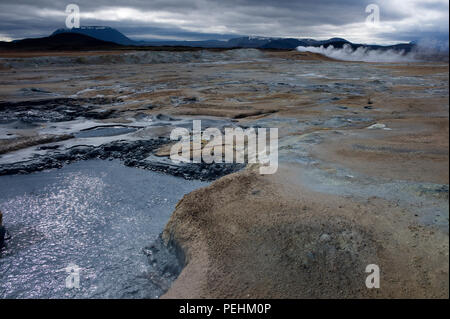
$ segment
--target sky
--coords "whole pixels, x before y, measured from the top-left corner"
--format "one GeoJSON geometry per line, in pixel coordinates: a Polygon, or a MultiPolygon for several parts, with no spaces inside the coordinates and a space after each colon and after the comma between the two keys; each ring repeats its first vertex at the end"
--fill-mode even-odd
{"type": "Polygon", "coordinates": [[[308,0],[129,0],[125,1],[113,0],[80,0],[71,2],[52,0],[0,0],[0,41],[7,41],[29,37],[39,37],[48,35],[58,28],[65,27],[66,14],[65,9],[68,4],[77,4],[80,9],[81,26],[97,25],[114,27],[132,39],[139,40],[161,39],[186,40],[227,39],[246,35],[251,36],[327,39],[333,37],[341,37],[353,42],[371,44],[389,44],[414,41],[443,43],[448,47],[449,27],[449,0],[308,0]],[[375,4],[379,10],[379,21],[375,23],[366,23],[367,18],[375,11],[365,12],[368,4],[375,4]]]}

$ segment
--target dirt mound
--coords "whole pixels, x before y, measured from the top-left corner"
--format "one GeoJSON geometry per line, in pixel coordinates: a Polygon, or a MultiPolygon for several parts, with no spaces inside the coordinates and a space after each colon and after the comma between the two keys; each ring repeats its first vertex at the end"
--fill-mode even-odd
{"type": "Polygon", "coordinates": [[[185,269],[164,297],[173,298],[363,298],[386,297],[448,297],[448,237],[438,232],[426,230],[408,220],[401,211],[380,200],[362,205],[356,201],[312,192],[286,183],[282,176],[289,176],[289,170],[285,169],[277,178],[273,176],[266,177],[247,171],[224,177],[208,187],[189,193],[179,203],[163,234],[165,241],[179,245],[186,254],[185,269]],[[367,289],[365,285],[365,267],[370,264],[377,264],[381,270],[381,289],[367,289]]]}

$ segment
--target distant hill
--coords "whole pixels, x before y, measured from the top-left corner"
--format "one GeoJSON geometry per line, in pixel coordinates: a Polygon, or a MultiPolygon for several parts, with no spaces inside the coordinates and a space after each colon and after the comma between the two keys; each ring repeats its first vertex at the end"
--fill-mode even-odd
{"type": "Polygon", "coordinates": [[[52,35],[48,37],[38,38],[34,38],[12,41],[14,42],[0,42],[0,49],[21,50],[77,50],[84,49],[89,50],[104,49],[117,48],[121,45],[111,42],[102,41],[85,35],[73,33],[62,33],[60,34],[52,35]]]}
{"type": "Polygon", "coordinates": [[[104,26],[86,26],[84,27],[67,29],[67,28],[58,29],[51,34],[54,35],[65,33],[75,33],[84,35],[100,40],[108,42],[113,42],[122,45],[137,45],[137,42],[130,39],[123,34],[117,30],[113,28],[104,26]]]}
{"type": "Polygon", "coordinates": [[[354,49],[363,46],[373,49],[389,49],[410,51],[415,45],[409,43],[390,46],[385,46],[356,44],[341,38],[331,38],[327,40],[317,40],[305,38],[279,38],[267,37],[249,36],[233,38],[226,41],[214,40],[192,41],[161,40],[147,41],[135,41],[130,39],[119,31],[113,28],[105,26],[88,26],[84,27],[67,29],[59,29],[54,32],[53,35],[65,33],[73,33],[86,35],[99,40],[117,43],[117,44],[131,46],[179,46],[209,48],[250,48],[273,49],[294,49],[299,46],[307,46],[318,47],[322,46],[327,47],[331,45],[336,48],[342,48],[345,44],[349,45],[354,49]]]}
{"type": "Polygon", "coordinates": [[[191,41],[169,40],[156,40],[152,41],[136,41],[134,45],[143,46],[175,46],[203,48],[230,48],[226,45],[227,41],[215,40],[209,40],[191,41]]]}
{"type": "Polygon", "coordinates": [[[318,47],[322,46],[325,47],[332,46],[335,48],[341,48],[345,45],[348,45],[354,49],[361,47],[365,47],[370,49],[374,49],[387,50],[389,49],[398,51],[403,50],[408,53],[414,46],[414,44],[410,43],[399,44],[386,46],[361,44],[351,43],[351,42],[341,38],[333,38],[326,40],[303,39],[285,38],[283,39],[274,39],[269,41],[259,48],[274,49],[294,49],[300,46],[303,47],[318,47]]]}
{"type": "Polygon", "coordinates": [[[114,28],[103,26],[88,26],[84,27],[67,29],[58,29],[49,37],[34,39],[26,39],[12,42],[15,44],[0,43],[0,48],[14,47],[17,48],[60,50],[82,49],[110,48],[114,46],[163,47],[219,48],[217,49],[238,48],[281,49],[290,50],[300,46],[307,47],[332,46],[336,48],[341,48],[345,45],[348,45],[355,49],[362,46],[372,49],[388,50],[387,49],[410,51],[416,44],[409,43],[386,46],[357,44],[352,43],[342,38],[331,38],[327,40],[317,40],[305,38],[278,38],[249,36],[243,37],[233,38],[226,41],[215,40],[193,41],[160,40],[148,41],[135,41],[130,39],[114,28]]]}
{"type": "Polygon", "coordinates": [[[260,37],[251,37],[250,36],[246,37],[234,38],[227,41],[225,45],[231,47],[235,47],[254,48],[260,48],[274,40],[274,38],[260,37]]]}
{"type": "Polygon", "coordinates": [[[356,44],[341,38],[333,38],[326,40],[303,39],[289,38],[278,38],[256,37],[240,37],[238,38],[234,38],[227,41],[208,40],[206,41],[167,41],[141,42],[141,45],[150,45],[154,46],[169,45],[174,45],[191,46],[207,48],[248,48],[271,49],[294,49],[300,46],[307,47],[318,47],[322,46],[327,47],[331,45],[336,48],[341,48],[345,45],[349,45],[354,49],[363,46],[372,49],[378,49],[385,50],[389,49],[398,50],[403,50],[408,53],[415,45],[411,43],[407,43],[387,46],[374,45],[356,44]]]}

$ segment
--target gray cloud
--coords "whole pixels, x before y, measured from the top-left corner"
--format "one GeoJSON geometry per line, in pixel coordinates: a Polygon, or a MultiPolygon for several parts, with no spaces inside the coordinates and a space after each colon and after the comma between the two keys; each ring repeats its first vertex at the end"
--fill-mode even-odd
{"type": "MultiPolygon", "coordinates": [[[[273,1],[269,0],[131,0],[126,1],[114,0],[78,0],[72,2],[79,5],[82,15],[81,25],[108,25],[116,28],[132,38],[153,38],[206,39],[224,39],[239,35],[254,35],[284,37],[306,37],[327,38],[335,36],[344,37],[352,41],[372,43],[381,43],[418,40],[424,37],[448,38],[448,1],[440,0],[423,1],[419,0],[339,0],[304,0],[300,1],[284,0],[273,1]],[[364,24],[367,16],[365,9],[369,3],[379,4],[381,21],[378,28],[369,28],[364,24]]],[[[65,18],[64,9],[71,1],[64,2],[53,0],[3,0],[0,4],[0,39],[46,36],[57,28],[64,27],[65,18]]]]}

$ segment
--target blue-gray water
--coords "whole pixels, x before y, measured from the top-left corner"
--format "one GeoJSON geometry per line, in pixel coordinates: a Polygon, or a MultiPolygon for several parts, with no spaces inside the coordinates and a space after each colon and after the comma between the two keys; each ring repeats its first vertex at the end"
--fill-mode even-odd
{"type": "Polygon", "coordinates": [[[74,163],[58,169],[26,175],[0,176],[0,207],[4,215],[4,223],[12,236],[7,249],[0,258],[0,298],[156,298],[158,294],[146,275],[149,265],[142,249],[155,240],[162,231],[177,203],[183,195],[207,184],[199,181],[189,181],[155,172],[126,167],[115,161],[94,160],[74,163]],[[68,289],[65,282],[67,275],[64,268],[73,263],[81,268],[79,289],[68,289]]]}

